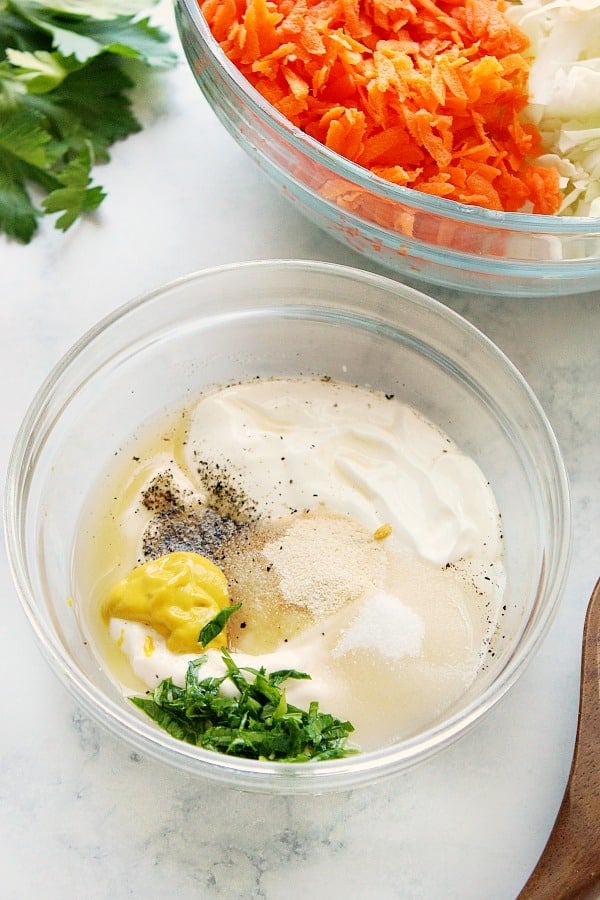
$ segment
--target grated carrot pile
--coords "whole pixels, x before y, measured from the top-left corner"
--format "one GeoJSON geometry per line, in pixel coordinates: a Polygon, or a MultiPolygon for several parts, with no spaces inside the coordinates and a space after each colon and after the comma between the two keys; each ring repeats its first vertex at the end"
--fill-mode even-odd
{"type": "Polygon", "coordinates": [[[225,53],[266,100],[303,131],[336,152],[392,182],[441,197],[494,210],[518,211],[524,208],[542,214],[556,213],[562,198],[557,171],[534,162],[543,151],[538,129],[520,116],[528,101],[528,39],[504,14],[502,0],[206,0],[199,0],[204,16],[225,53]]]}

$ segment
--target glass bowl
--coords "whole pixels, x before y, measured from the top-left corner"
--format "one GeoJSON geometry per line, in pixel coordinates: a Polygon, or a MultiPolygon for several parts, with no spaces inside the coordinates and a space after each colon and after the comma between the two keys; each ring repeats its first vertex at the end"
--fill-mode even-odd
{"type": "Polygon", "coordinates": [[[417,280],[470,291],[518,297],[564,295],[595,290],[600,287],[600,219],[495,212],[430,196],[386,181],[324,147],[291,124],[254,89],[227,58],[212,35],[196,0],[175,0],[175,14],[181,42],[191,70],[207,100],[227,130],[300,212],[345,244],[394,273],[417,280]],[[345,202],[351,196],[351,210],[345,202]]]}
{"type": "Polygon", "coordinates": [[[86,334],[63,358],[40,389],[23,421],[10,459],[5,502],[6,535],[10,563],[21,602],[49,664],[87,714],[138,749],[176,767],[234,787],[265,792],[318,792],[363,784],[406,769],[441,750],[473,726],[511,687],[535,652],[554,615],[564,587],[570,552],[570,500],[564,466],[552,431],[530,388],[504,355],[472,325],[440,303],[392,279],[336,265],[298,261],[263,261],[212,269],[187,276],[124,305],[86,334]],[[92,489],[118,449],[148,422],[183,407],[209,386],[259,376],[322,375],[391,392],[426,415],[475,460],[491,484],[502,516],[508,582],[503,640],[487,669],[442,721],[411,739],[341,760],[293,764],[237,759],[191,746],[160,730],[127,700],[103,667],[83,622],[86,598],[76,595],[74,553],[83,509],[92,489]]]}

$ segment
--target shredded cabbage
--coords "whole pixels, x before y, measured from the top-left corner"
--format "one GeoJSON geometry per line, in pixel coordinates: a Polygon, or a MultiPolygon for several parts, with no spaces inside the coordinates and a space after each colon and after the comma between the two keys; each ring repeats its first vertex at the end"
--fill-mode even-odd
{"type": "Polygon", "coordinates": [[[533,56],[529,82],[531,100],[525,114],[538,126],[548,153],[539,160],[539,164],[554,165],[559,170],[564,199],[558,214],[577,216],[600,216],[600,0],[523,0],[508,7],[507,14],[530,39],[533,56]]]}

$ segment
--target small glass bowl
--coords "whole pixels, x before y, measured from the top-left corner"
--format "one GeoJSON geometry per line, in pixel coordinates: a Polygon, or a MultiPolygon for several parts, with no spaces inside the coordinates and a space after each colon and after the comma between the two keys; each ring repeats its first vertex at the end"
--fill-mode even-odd
{"type": "Polygon", "coordinates": [[[345,244],[394,273],[422,281],[479,293],[526,297],[582,293],[600,288],[600,219],[496,212],[431,196],[386,181],[333,152],[292,125],[254,89],[222,52],[198,7],[198,0],[175,0],[176,19],[184,52],[201,90],[226,129],[299,211],[345,244]]]}
{"type": "Polygon", "coordinates": [[[169,764],[233,787],[266,792],[319,792],[367,783],[415,765],[453,742],[493,707],[522,673],[550,624],[563,591],[570,554],[571,513],[566,472],[552,431],[530,388],[504,355],[468,322],[438,302],[391,279],[340,266],[299,261],[268,261],[234,265],[192,274],[126,304],[89,331],[62,359],[38,392],[19,431],[9,464],[5,508],[8,555],[22,605],[50,665],[86,713],[139,750],[169,764]],[[80,615],[85,599],[75,595],[73,559],[82,510],[91,491],[115,453],[144,424],[185,406],[209,386],[257,376],[324,375],[390,392],[422,412],[473,457],[490,482],[502,514],[508,584],[503,641],[490,665],[443,721],[411,739],[342,760],[297,764],[244,760],[206,751],[172,738],[139,712],[124,696],[104,670],[80,615]]]}

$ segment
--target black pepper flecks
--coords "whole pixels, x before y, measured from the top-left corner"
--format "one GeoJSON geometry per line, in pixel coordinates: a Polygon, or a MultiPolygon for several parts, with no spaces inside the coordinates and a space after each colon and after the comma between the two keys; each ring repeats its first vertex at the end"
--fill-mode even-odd
{"type": "Polygon", "coordinates": [[[175,483],[171,472],[167,470],[156,475],[142,494],[142,504],[147,510],[155,512],[164,512],[169,509],[180,509],[184,507],[184,502],[182,493],[175,483]]]}
{"type": "Polygon", "coordinates": [[[196,460],[198,474],[201,479],[203,487],[207,494],[207,503],[218,515],[230,519],[239,524],[250,524],[258,519],[256,504],[246,493],[242,486],[236,483],[236,476],[224,465],[208,460],[196,460]]]}
{"type": "Polygon", "coordinates": [[[211,509],[207,509],[197,512],[184,509],[178,510],[171,508],[155,515],[146,528],[143,536],[142,549],[146,559],[153,559],[171,552],[185,551],[198,553],[218,562],[220,556],[219,550],[224,541],[230,538],[239,531],[242,526],[227,517],[222,517],[211,509]]]}
{"type": "Polygon", "coordinates": [[[200,553],[218,563],[220,546],[247,525],[243,522],[239,522],[208,507],[195,508],[188,503],[184,494],[175,483],[171,472],[166,470],[155,477],[142,495],[142,505],[154,514],[142,536],[142,552],[146,560],[155,559],[167,553],[183,551],[200,553]]]}

